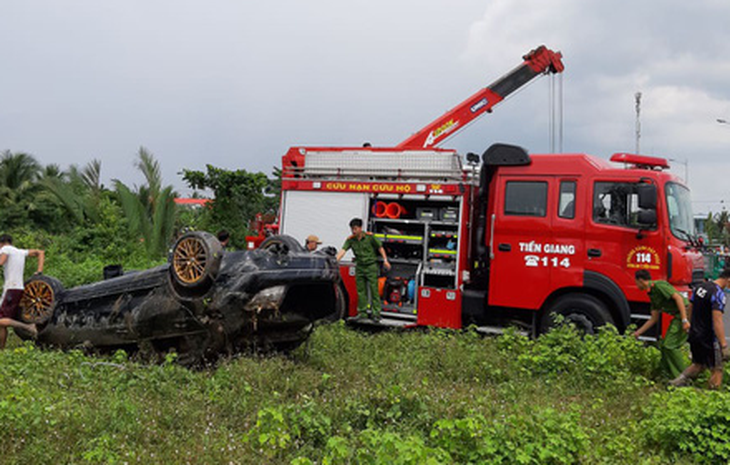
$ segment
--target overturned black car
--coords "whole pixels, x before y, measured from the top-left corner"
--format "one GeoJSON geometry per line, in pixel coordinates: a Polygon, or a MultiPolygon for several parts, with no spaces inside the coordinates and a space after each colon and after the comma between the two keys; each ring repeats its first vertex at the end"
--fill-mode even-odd
{"type": "Polygon", "coordinates": [[[160,355],[173,348],[178,354],[178,361],[185,365],[195,365],[247,349],[287,351],[297,347],[307,339],[315,321],[341,313],[344,305],[339,290],[339,273],[336,261],[329,251],[310,253],[289,236],[271,236],[255,251],[224,251],[215,236],[204,232],[191,232],[180,237],[173,247],[168,264],[147,270],[130,272],[102,281],[65,290],[57,279],[47,276],[35,276],[26,283],[20,311],[21,320],[38,324],[37,344],[65,348],[88,348],[100,350],[122,349],[160,355]]]}

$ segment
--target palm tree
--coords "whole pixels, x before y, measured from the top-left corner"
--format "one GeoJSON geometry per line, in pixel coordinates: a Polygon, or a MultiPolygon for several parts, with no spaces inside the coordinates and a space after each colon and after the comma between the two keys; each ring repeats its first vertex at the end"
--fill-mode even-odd
{"type": "Polygon", "coordinates": [[[48,179],[64,179],[67,175],[63,172],[58,164],[49,164],[42,168],[40,176],[41,180],[48,179]]]}
{"type": "Polygon", "coordinates": [[[41,183],[79,224],[89,220],[96,223],[99,219],[99,207],[103,190],[103,186],[100,181],[101,177],[101,161],[95,158],[80,170],[74,164],[70,167],[68,172],[59,176],[51,176],[47,175],[51,165],[47,166],[41,183]]]}
{"type": "Polygon", "coordinates": [[[116,192],[126,216],[132,233],[143,240],[148,254],[152,257],[159,257],[164,255],[174,231],[176,208],[174,201],[176,194],[171,186],[162,187],[162,181],[159,164],[151,153],[147,151],[144,147],[140,147],[135,165],[142,173],[147,183],[139,187],[135,191],[131,189],[118,179],[113,180],[116,192]]]}
{"type": "Polygon", "coordinates": [[[0,187],[16,190],[23,188],[23,186],[33,183],[38,180],[41,172],[41,166],[33,156],[24,152],[13,153],[6,149],[0,156],[0,187]]]}
{"type": "Polygon", "coordinates": [[[38,181],[41,171],[41,166],[33,156],[22,152],[13,153],[7,149],[0,154],[0,207],[3,213],[0,223],[3,227],[14,227],[25,224],[29,221],[29,217],[38,208],[34,202],[38,189],[38,181]]]}

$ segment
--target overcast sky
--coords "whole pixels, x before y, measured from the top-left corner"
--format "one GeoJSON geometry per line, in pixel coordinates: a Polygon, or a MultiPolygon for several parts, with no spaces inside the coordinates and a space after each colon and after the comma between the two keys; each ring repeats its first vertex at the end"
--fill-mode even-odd
{"type": "MultiPolygon", "coordinates": [[[[615,152],[635,151],[635,92],[641,91],[641,153],[686,160],[697,212],[721,208],[720,199],[730,203],[730,126],[717,123],[716,118],[730,119],[730,0],[599,1],[595,0],[284,0],[260,2],[240,0],[21,0],[0,2],[0,150],[32,153],[42,164],[83,165],[94,158],[101,159],[103,179],[119,178],[132,185],[143,182],[133,165],[138,147],[145,146],[161,161],[165,181],[186,192],[178,172],[183,168],[204,170],[206,165],[270,173],[290,145],[360,145],[367,140],[378,146],[392,146],[517,65],[525,53],[541,44],[562,52],[566,69],[563,75],[563,151],[589,153],[606,158],[615,152]]],[[[543,77],[498,106],[494,111],[441,146],[480,153],[494,142],[516,143],[535,153],[549,152],[549,78],[543,77]]],[[[686,167],[679,163],[673,171],[683,177],[686,167]]]]}

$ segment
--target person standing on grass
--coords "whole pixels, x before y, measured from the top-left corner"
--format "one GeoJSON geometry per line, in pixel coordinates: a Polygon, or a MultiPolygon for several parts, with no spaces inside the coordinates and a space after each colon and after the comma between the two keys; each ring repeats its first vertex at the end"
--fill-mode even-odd
{"type": "Polygon", "coordinates": [[[723,315],[726,301],[724,292],[730,283],[730,268],[725,268],[715,281],[707,281],[696,287],[691,297],[692,307],[691,327],[688,338],[692,356],[692,364],[669,384],[676,386],[684,386],[706,369],[710,370],[709,388],[714,389],[720,388],[723,376],[723,361],[727,359],[729,354],[724,327],[723,315]]]}
{"type": "Polygon", "coordinates": [[[651,317],[633,334],[636,339],[657,323],[661,312],[665,313],[673,317],[665,336],[660,338],[660,348],[661,354],[660,369],[668,378],[673,379],[680,375],[689,364],[682,350],[687,341],[687,333],[690,329],[690,323],[687,310],[689,303],[672,285],[665,281],[659,280],[652,280],[650,273],[646,270],[638,270],[635,274],[636,286],[643,291],[649,291],[651,317]]]}
{"type": "Polygon", "coordinates": [[[362,318],[367,313],[372,313],[372,318],[376,321],[380,320],[381,305],[378,287],[378,274],[377,253],[383,258],[383,265],[388,271],[391,267],[385,251],[380,242],[372,233],[363,231],[362,227],[363,223],[360,218],[353,218],[349,224],[352,234],[348,237],[343,246],[336,256],[337,261],[341,260],[347,250],[352,249],[355,256],[355,275],[358,298],[358,317],[362,318]]]}
{"type": "Polygon", "coordinates": [[[38,258],[38,265],[37,274],[42,273],[44,264],[45,254],[43,250],[32,249],[28,250],[15,248],[12,244],[12,237],[8,235],[1,235],[0,240],[0,264],[4,269],[4,282],[2,300],[0,307],[0,349],[4,349],[7,338],[7,328],[11,327],[29,332],[32,337],[37,336],[37,329],[35,324],[26,324],[18,321],[18,308],[24,292],[24,277],[25,257],[30,256],[38,258]]]}

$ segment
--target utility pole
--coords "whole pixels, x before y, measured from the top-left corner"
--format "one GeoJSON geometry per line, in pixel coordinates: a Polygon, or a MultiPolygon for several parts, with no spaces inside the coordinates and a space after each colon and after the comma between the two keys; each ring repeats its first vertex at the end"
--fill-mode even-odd
{"type": "Polygon", "coordinates": [[[636,92],[635,95],[636,122],[635,132],[636,146],[635,153],[640,155],[640,134],[641,130],[640,119],[640,111],[642,92],[636,92]]]}

